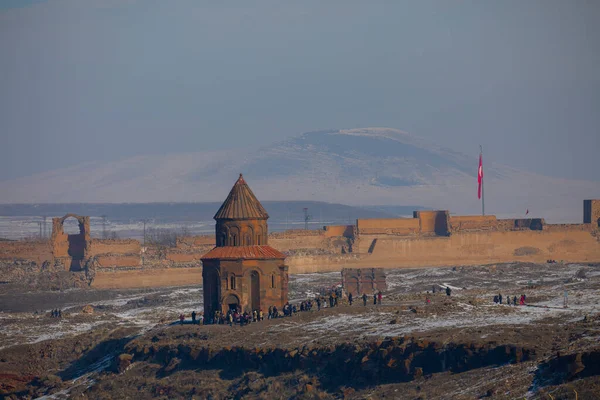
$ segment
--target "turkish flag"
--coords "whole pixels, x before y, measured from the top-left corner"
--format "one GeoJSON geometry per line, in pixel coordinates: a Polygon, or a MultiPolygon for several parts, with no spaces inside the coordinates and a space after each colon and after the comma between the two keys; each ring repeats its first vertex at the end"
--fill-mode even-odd
{"type": "Polygon", "coordinates": [[[483,174],[482,158],[482,154],[480,154],[478,172],[478,199],[481,199],[482,190],[483,174]]]}

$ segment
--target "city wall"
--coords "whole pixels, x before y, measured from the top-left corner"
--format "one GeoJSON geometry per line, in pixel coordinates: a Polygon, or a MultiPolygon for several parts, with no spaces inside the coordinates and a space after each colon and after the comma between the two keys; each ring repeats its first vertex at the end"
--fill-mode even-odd
{"type": "Polygon", "coordinates": [[[51,261],[53,258],[52,246],[50,241],[0,241],[0,260],[5,260],[7,261],[12,260],[17,261],[26,260],[33,261],[40,265],[47,261],[51,261]]]}
{"type": "MultiPolygon", "coordinates": [[[[454,216],[445,211],[416,211],[412,218],[382,219],[358,219],[355,225],[327,226],[320,230],[293,230],[269,234],[269,244],[287,255],[286,262],[290,273],[305,273],[339,271],[345,268],[398,268],[486,264],[521,261],[542,263],[551,260],[570,262],[600,262],[600,200],[584,202],[584,224],[548,224],[542,219],[498,219],[494,216],[454,216]]],[[[65,260],[65,268],[75,265],[81,268],[84,264],[68,264],[80,256],[95,260],[96,275],[92,285],[96,287],[134,287],[194,284],[201,284],[201,257],[215,245],[214,235],[179,238],[175,247],[157,246],[141,246],[140,242],[132,239],[114,240],[88,239],[87,217],[72,216],[80,221],[80,235],[64,235],[60,224],[70,215],[54,221],[57,229],[50,241],[0,241],[0,261],[33,261],[39,265],[56,259],[65,260]]]]}

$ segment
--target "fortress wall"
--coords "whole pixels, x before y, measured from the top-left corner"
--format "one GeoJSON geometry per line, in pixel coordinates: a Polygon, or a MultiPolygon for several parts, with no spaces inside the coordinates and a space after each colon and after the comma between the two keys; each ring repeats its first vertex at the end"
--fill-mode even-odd
{"type": "Polygon", "coordinates": [[[282,252],[299,249],[321,249],[327,247],[327,238],[322,235],[312,235],[302,236],[290,235],[286,237],[278,236],[280,237],[269,237],[269,245],[282,252]]]}
{"type": "Polygon", "coordinates": [[[0,259],[5,260],[13,260],[17,259],[22,260],[28,260],[36,262],[39,265],[46,261],[50,261],[53,259],[52,246],[49,241],[0,241],[0,259]]]}
{"type": "Polygon", "coordinates": [[[337,236],[352,237],[354,236],[354,225],[334,225],[330,226],[324,226],[324,237],[333,237],[337,236]]]}
{"type": "Polygon", "coordinates": [[[359,234],[381,234],[404,235],[415,235],[419,233],[420,229],[420,223],[418,218],[397,218],[395,219],[357,219],[357,230],[359,234]]]}
{"type": "Polygon", "coordinates": [[[476,231],[485,230],[492,230],[497,229],[498,221],[495,215],[491,215],[487,216],[449,216],[450,227],[450,231],[454,233],[455,232],[476,231]]]}
{"type": "Polygon", "coordinates": [[[91,255],[109,254],[140,254],[141,250],[141,246],[139,241],[134,239],[93,239],[91,249],[91,255]]]}
{"type": "Polygon", "coordinates": [[[96,257],[99,268],[122,268],[141,267],[141,246],[139,241],[134,239],[93,239],[91,245],[91,251],[89,256],[96,257]]]}
{"type": "Polygon", "coordinates": [[[116,255],[106,254],[96,256],[96,259],[100,268],[110,268],[137,267],[141,267],[141,260],[140,256],[136,254],[126,255],[116,255]]]}
{"type": "Polygon", "coordinates": [[[291,229],[283,232],[269,232],[269,240],[277,238],[294,236],[293,237],[316,236],[324,236],[324,230],[320,229],[315,230],[295,229],[291,229]]]}
{"type": "Polygon", "coordinates": [[[584,210],[583,223],[590,223],[594,225],[598,228],[600,228],[600,200],[584,200],[584,210]]]}
{"type": "MultiPolygon", "coordinates": [[[[572,262],[600,262],[600,241],[588,232],[566,230],[553,232],[537,231],[491,232],[463,233],[445,237],[411,239],[389,238],[378,238],[372,254],[364,258],[365,262],[370,262],[372,267],[381,266],[399,267],[418,266],[465,265],[519,261],[544,262],[548,259],[562,260],[572,262]]],[[[362,255],[364,249],[369,247],[372,241],[358,245],[362,255]]]]}
{"type": "Polygon", "coordinates": [[[499,231],[509,231],[514,230],[515,224],[516,219],[498,219],[496,224],[498,232],[499,231]]]}
{"type": "Polygon", "coordinates": [[[138,288],[145,287],[184,286],[191,285],[202,286],[202,268],[163,268],[161,269],[130,270],[112,271],[113,272],[105,271],[96,275],[91,286],[96,289],[138,288]]]}
{"type": "Polygon", "coordinates": [[[213,248],[216,244],[214,235],[201,235],[199,236],[194,236],[178,237],[176,247],[178,248],[201,247],[208,247],[213,248]]]}
{"type": "Polygon", "coordinates": [[[419,220],[420,226],[420,232],[423,234],[431,234],[446,235],[448,231],[449,225],[449,211],[413,211],[413,216],[419,220]]]}
{"type": "Polygon", "coordinates": [[[176,263],[200,263],[201,256],[206,253],[204,251],[192,252],[180,252],[168,251],[166,254],[166,260],[176,263]]]}
{"type": "Polygon", "coordinates": [[[289,268],[289,274],[295,274],[341,271],[344,266],[352,264],[360,263],[361,257],[355,254],[341,254],[337,255],[313,255],[289,256],[285,259],[285,263],[289,268]]]}
{"type": "Polygon", "coordinates": [[[593,232],[594,228],[593,224],[586,223],[588,224],[545,224],[543,230],[547,232],[561,232],[578,231],[593,232]]]}

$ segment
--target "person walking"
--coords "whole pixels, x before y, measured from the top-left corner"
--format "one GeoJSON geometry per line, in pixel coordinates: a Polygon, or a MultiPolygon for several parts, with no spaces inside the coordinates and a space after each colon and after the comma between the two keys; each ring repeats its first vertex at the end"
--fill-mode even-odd
{"type": "Polygon", "coordinates": [[[321,301],[320,297],[317,297],[316,301],[317,305],[317,310],[320,311],[321,305],[321,301]]]}
{"type": "Polygon", "coordinates": [[[181,326],[182,325],[183,325],[185,317],[184,314],[180,314],[179,318],[181,326]]]}
{"type": "Polygon", "coordinates": [[[451,290],[449,286],[447,286],[446,289],[446,294],[447,296],[451,296],[451,290]]]}
{"type": "Polygon", "coordinates": [[[349,293],[348,297],[349,305],[351,306],[353,302],[353,298],[352,293],[349,293]]]}
{"type": "Polygon", "coordinates": [[[378,304],[381,305],[382,297],[382,293],[380,290],[378,293],[378,304]]]}
{"type": "Polygon", "coordinates": [[[502,295],[500,294],[498,295],[499,303],[500,304],[502,304],[502,295]]]}
{"type": "Polygon", "coordinates": [[[195,311],[194,311],[191,313],[192,323],[193,324],[197,323],[196,322],[196,315],[197,315],[195,311]]]}
{"type": "Polygon", "coordinates": [[[373,304],[376,305],[377,305],[377,295],[375,292],[373,295],[373,304]]]}
{"type": "Polygon", "coordinates": [[[272,319],[273,315],[273,307],[271,306],[269,306],[268,311],[268,320],[272,319]]]}

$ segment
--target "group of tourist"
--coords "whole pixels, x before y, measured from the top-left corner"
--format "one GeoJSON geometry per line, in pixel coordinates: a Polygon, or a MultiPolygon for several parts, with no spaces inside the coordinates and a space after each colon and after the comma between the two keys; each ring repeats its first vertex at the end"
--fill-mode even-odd
{"type": "MultiPolygon", "coordinates": [[[[520,305],[525,305],[526,299],[526,295],[522,294],[519,299],[519,303],[517,305],[517,297],[513,295],[512,301],[510,296],[506,296],[506,304],[510,306],[511,305],[515,306],[520,305]]],[[[500,294],[493,296],[493,299],[494,303],[499,304],[503,304],[503,296],[500,294]]]]}
{"type": "Polygon", "coordinates": [[[60,309],[55,309],[51,311],[50,316],[52,318],[62,318],[62,310],[60,309]]]}
{"type": "MultiPolygon", "coordinates": [[[[326,307],[337,307],[340,303],[340,299],[342,295],[339,290],[333,290],[325,295],[320,295],[313,299],[304,300],[297,304],[291,304],[288,302],[279,310],[276,305],[268,307],[267,320],[284,317],[290,317],[300,312],[312,311],[315,303],[318,311],[326,307]]],[[[191,314],[192,324],[218,324],[222,325],[227,324],[231,325],[238,324],[241,326],[249,324],[253,322],[259,322],[264,320],[264,314],[262,309],[242,312],[238,305],[238,308],[231,309],[224,313],[218,310],[210,318],[194,311],[191,314]]],[[[381,291],[373,293],[373,305],[381,305],[383,296],[381,291]]],[[[365,292],[361,297],[363,301],[363,305],[367,306],[369,297],[365,292]]],[[[185,324],[186,315],[180,313],[179,318],[180,324],[185,324]]],[[[354,301],[354,296],[350,293],[348,295],[348,304],[352,305],[354,301]]]]}

